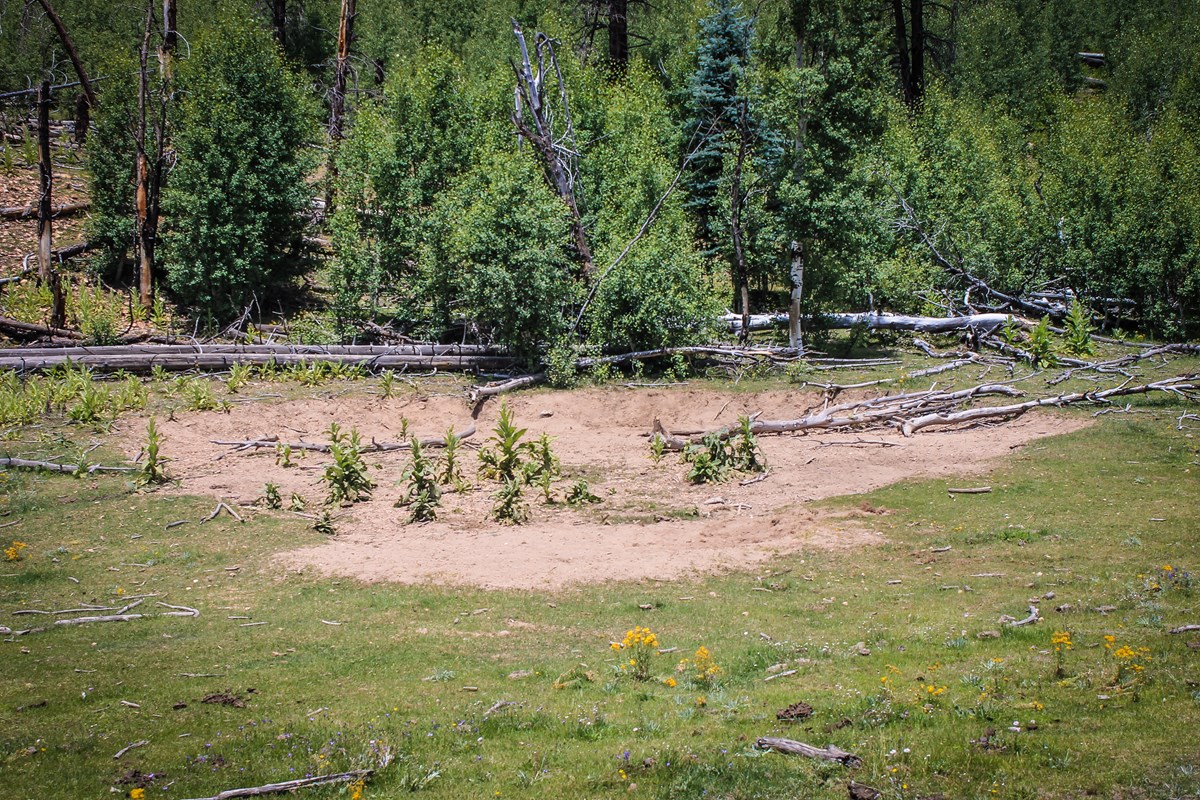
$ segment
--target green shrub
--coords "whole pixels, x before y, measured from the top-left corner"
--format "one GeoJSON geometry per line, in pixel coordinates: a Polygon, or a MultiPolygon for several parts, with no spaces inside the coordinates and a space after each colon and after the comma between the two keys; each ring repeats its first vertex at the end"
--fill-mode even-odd
{"type": "Polygon", "coordinates": [[[302,254],[302,237],[311,191],[305,180],[310,164],[304,149],[313,141],[313,129],[302,89],[283,64],[270,35],[253,20],[230,15],[192,42],[191,57],[180,61],[178,71],[179,106],[173,140],[177,162],[164,195],[163,253],[171,290],[188,305],[218,317],[241,311],[255,295],[279,286],[306,266],[302,254]]]}

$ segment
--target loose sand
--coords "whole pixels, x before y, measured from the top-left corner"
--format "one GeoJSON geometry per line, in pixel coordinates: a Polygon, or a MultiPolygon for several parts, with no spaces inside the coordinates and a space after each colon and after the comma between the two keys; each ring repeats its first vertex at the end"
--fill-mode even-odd
{"type": "MultiPolygon", "coordinates": [[[[686,469],[670,454],[656,466],[648,456],[648,433],[656,416],[672,430],[701,429],[734,422],[740,414],[762,413],[765,418],[796,418],[821,401],[812,393],[781,391],[754,393],[689,388],[655,389],[611,388],[515,395],[507,401],[530,438],[548,432],[568,477],[555,488],[560,501],[571,479],[585,476],[602,502],[577,511],[560,502],[547,507],[530,491],[532,521],[522,526],[503,526],[488,520],[494,486],[481,483],[463,494],[444,494],[437,522],[407,525],[407,510],[393,507],[404,491],[399,481],[409,459],[406,451],[365,455],[378,486],[371,500],[343,510],[334,518],[338,534],[326,543],[280,555],[284,566],[377,581],[465,584],[494,588],[555,589],[574,584],[612,580],[669,579],[692,574],[755,567],[778,553],[865,546],[882,541],[878,515],[868,512],[833,515],[808,509],[808,501],[872,490],[907,478],[944,476],[955,481],[984,470],[1032,439],[1079,429],[1087,422],[1062,415],[1030,414],[1004,425],[922,432],[907,440],[892,430],[761,437],[770,472],[766,480],[743,486],[735,479],[722,484],[694,486],[684,480],[686,469]]],[[[315,509],[325,494],[320,479],[329,456],[311,452],[288,469],[277,465],[273,449],[235,453],[213,441],[277,437],[289,441],[325,442],[330,422],[359,430],[364,440],[398,441],[404,417],[411,433],[426,436],[478,426],[469,443],[482,444],[496,421],[500,402],[488,401],[473,420],[471,407],[461,398],[417,395],[385,399],[358,396],[239,405],[229,412],[188,413],[160,425],[181,493],[219,496],[248,504],[261,495],[266,481],[278,484],[285,501],[296,491],[315,509]]],[[[465,452],[469,478],[476,463],[474,451],[465,452]]]]}

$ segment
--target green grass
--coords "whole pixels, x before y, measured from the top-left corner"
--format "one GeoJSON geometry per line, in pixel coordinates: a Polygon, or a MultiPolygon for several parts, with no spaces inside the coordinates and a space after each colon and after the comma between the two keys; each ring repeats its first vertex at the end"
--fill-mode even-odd
{"type": "MultiPolygon", "coordinates": [[[[1200,790],[1191,731],[1200,729],[1197,653],[1167,628],[1200,619],[1198,595],[1163,582],[1164,568],[1200,570],[1200,460],[1196,440],[1174,426],[1177,408],[1147,399],[1137,415],[1107,415],[1086,432],[1030,443],[993,474],[969,480],[993,486],[992,494],[948,496],[946,480],[912,482],[825,504],[846,510],[863,503],[889,512],[871,517],[888,541],[866,551],[804,553],[774,561],[757,571],[693,581],[610,584],[552,594],[360,583],[292,571],[275,554],[324,540],[307,521],[285,512],[257,513],[242,525],[224,514],[204,524],[213,500],[140,493],[122,476],[74,477],[1,473],[0,510],[13,525],[0,535],[28,543],[23,561],[0,564],[0,625],[18,628],[46,624],[43,616],[11,616],[13,610],[125,605],[129,596],[158,592],[135,611],[156,611],[155,601],[197,607],[202,615],[61,627],[0,642],[0,769],[6,798],[102,797],[132,770],[154,775],[145,796],[182,798],[363,765],[382,742],[402,756],[367,786],[366,796],[493,797],[842,798],[849,778],[883,789],[886,797],[1181,797],[1200,790]],[[610,645],[636,624],[650,626],[674,653],[658,656],[652,674],[678,679],[676,687],[622,677],[610,645]],[[865,760],[858,770],[753,750],[754,739],[767,734],[838,745],[865,760]],[[1152,651],[1137,694],[1110,687],[1117,665],[1104,637],[1152,651]],[[704,644],[722,668],[715,686],[693,685],[673,667],[704,644]],[[1049,594],[1040,625],[1003,629],[999,616],[1024,617],[1030,599],[1049,594]],[[1055,677],[1051,634],[1072,632],[1064,679],[1055,677]],[[809,721],[779,724],[774,712],[803,699],[815,708],[809,721]],[[240,697],[245,708],[200,702],[219,691],[240,697]],[[781,663],[797,673],[765,682],[769,669],[781,663]],[[998,750],[972,745],[991,727],[998,750]],[[114,762],[115,752],[140,739],[150,742],[114,762]],[[1034,719],[1038,730],[1009,731],[1034,719]]],[[[47,456],[97,434],[90,427],[19,430],[9,451],[47,456]]],[[[339,786],[306,791],[313,798],[347,796],[339,786]]]]}

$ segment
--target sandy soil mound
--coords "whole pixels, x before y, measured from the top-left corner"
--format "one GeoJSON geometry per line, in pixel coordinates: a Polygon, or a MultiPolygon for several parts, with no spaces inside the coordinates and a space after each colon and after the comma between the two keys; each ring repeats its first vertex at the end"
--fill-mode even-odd
{"type": "MultiPolygon", "coordinates": [[[[1079,429],[1086,421],[1054,415],[1029,415],[1003,426],[920,433],[909,440],[889,431],[765,437],[760,440],[771,470],[766,480],[743,486],[736,479],[720,485],[691,486],[675,456],[654,465],[648,456],[648,432],[656,416],[670,429],[704,428],[735,422],[738,415],[760,412],[767,418],[796,418],[820,400],[811,393],[782,391],[745,393],[698,389],[635,389],[613,388],[519,395],[508,399],[519,425],[552,436],[567,478],[585,477],[603,502],[578,511],[560,503],[546,507],[531,493],[533,518],[526,526],[506,527],[487,520],[494,484],[444,496],[437,522],[406,525],[407,511],[392,505],[404,492],[398,482],[409,458],[405,452],[366,454],[378,487],[372,500],[343,510],[336,518],[337,536],[324,545],[282,555],[283,564],[372,581],[441,582],[500,588],[557,588],[577,583],[648,578],[670,579],[691,573],[751,567],[777,554],[813,548],[852,547],[882,541],[868,513],[855,518],[821,516],[804,507],[807,500],[868,491],[912,476],[963,476],[1035,438],[1079,429]]],[[[288,469],[277,464],[273,449],[235,453],[213,441],[267,438],[325,443],[330,423],[357,428],[365,441],[398,442],[406,418],[410,433],[426,436],[478,427],[470,442],[482,444],[495,422],[500,403],[488,402],[473,420],[471,408],[460,398],[416,395],[400,398],[342,397],[239,406],[230,411],[187,414],[161,425],[180,491],[253,502],[268,481],[278,484],[285,500],[297,492],[315,509],[325,494],[320,481],[328,456],[311,452],[288,469]]],[[[563,481],[555,492],[561,502],[569,481],[563,481]]],[[[465,465],[473,469],[476,456],[468,452],[465,465]]]]}

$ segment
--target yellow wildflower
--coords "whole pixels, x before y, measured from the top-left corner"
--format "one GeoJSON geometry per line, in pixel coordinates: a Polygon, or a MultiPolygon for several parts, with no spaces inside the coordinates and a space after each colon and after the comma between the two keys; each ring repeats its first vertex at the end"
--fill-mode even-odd
{"type": "Polygon", "coordinates": [[[130,790],[129,797],[133,800],[144,800],[145,796],[145,789],[140,787],[130,790]]]}
{"type": "Polygon", "coordinates": [[[1123,660],[1132,659],[1136,654],[1134,650],[1127,646],[1122,646],[1113,653],[1114,657],[1123,660]]]}

